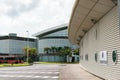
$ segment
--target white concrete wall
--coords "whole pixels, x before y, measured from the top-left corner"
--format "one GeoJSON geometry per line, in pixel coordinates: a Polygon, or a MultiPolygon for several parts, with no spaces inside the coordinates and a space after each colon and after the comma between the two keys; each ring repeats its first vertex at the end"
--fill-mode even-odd
{"type": "Polygon", "coordinates": [[[118,11],[116,6],[115,8],[114,8],[107,14],[97,23],[89,30],[83,38],[80,43],[80,54],[81,58],[80,62],[83,67],[84,67],[89,71],[95,74],[108,80],[119,80],[120,78],[120,31],[119,26],[118,11]],[[109,63],[105,64],[101,64],[99,58],[100,60],[99,56],[100,57],[99,55],[100,51],[107,51],[107,62],[109,63]],[[113,50],[117,50],[118,58],[117,64],[115,64],[112,60],[112,52],[113,50]],[[96,52],[98,56],[97,61],[96,63],[95,58],[95,54],[96,52]],[[85,55],[88,54],[88,60],[85,60],[85,55]]]}

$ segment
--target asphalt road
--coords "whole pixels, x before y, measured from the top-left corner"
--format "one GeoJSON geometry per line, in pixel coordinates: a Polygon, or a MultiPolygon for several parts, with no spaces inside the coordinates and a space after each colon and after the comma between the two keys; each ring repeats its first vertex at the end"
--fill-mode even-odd
{"type": "Polygon", "coordinates": [[[58,80],[59,78],[59,76],[61,65],[57,64],[52,64],[54,65],[50,64],[35,64],[31,66],[19,67],[10,67],[0,68],[0,80],[58,80]]]}

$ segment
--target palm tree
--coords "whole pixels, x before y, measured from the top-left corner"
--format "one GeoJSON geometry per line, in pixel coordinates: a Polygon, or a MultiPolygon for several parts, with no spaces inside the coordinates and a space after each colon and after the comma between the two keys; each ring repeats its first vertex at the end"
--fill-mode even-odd
{"type": "Polygon", "coordinates": [[[44,53],[48,54],[49,52],[49,48],[47,47],[44,48],[44,53]]]}
{"type": "Polygon", "coordinates": [[[26,58],[30,59],[32,60],[28,60],[28,61],[32,62],[30,61],[35,61],[35,60],[37,56],[37,52],[36,48],[24,48],[23,51],[24,49],[24,54],[26,58]],[[28,53],[28,58],[27,56],[28,53]]]}
{"type": "Polygon", "coordinates": [[[79,48],[78,48],[74,50],[74,53],[75,55],[79,55],[79,48]]]}
{"type": "Polygon", "coordinates": [[[62,49],[62,47],[58,47],[58,52],[60,53],[62,49]]]}
{"type": "Polygon", "coordinates": [[[67,46],[65,46],[64,49],[65,49],[64,54],[67,55],[72,56],[71,48],[67,46]]]}
{"type": "Polygon", "coordinates": [[[55,53],[55,47],[53,47],[55,46],[51,47],[51,52],[55,53]]]}
{"type": "Polygon", "coordinates": [[[54,49],[56,54],[57,53],[57,49],[59,48],[55,47],[54,49]]]}
{"type": "Polygon", "coordinates": [[[71,48],[67,46],[63,47],[64,48],[60,47],[59,51],[60,49],[60,55],[62,56],[66,56],[67,55],[72,56],[71,48]]]}

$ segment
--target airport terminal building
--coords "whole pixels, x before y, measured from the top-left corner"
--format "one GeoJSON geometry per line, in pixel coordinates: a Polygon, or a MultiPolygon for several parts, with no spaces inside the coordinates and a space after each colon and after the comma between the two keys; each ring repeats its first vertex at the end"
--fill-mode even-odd
{"type": "MultiPolygon", "coordinates": [[[[13,33],[8,34],[10,35],[0,36],[0,55],[14,55],[23,56],[24,54],[24,47],[25,49],[28,45],[31,48],[36,48],[37,50],[39,61],[47,61],[54,62],[54,61],[58,62],[60,61],[65,62],[67,60],[66,57],[67,56],[62,56],[61,57],[60,52],[57,52],[58,48],[61,49],[67,47],[71,47],[69,48],[75,49],[78,47],[76,46],[71,44],[68,39],[68,29],[67,31],[68,26],[67,24],[64,24],[60,25],[44,30],[33,35],[34,36],[38,39],[31,38],[21,37],[17,36],[17,34],[13,33]],[[49,48],[49,52],[47,53],[45,50],[45,48],[49,48]],[[55,48],[54,49],[54,50],[51,49],[55,48]]],[[[75,62],[79,60],[79,56],[77,55],[73,55],[75,56],[71,56],[73,57],[75,62]]]]}
{"type": "Polygon", "coordinates": [[[79,45],[80,49],[80,62],[81,66],[91,73],[92,73],[107,80],[119,80],[120,78],[120,0],[76,0],[71,17],[69,25],[68,34],[69,41],[75,44],[79,45]]]}
{"type": "Polygon", "coordinates": [[[38,51],[40,58],[39,60],[42,61],[65,61],[65,57],[59,56],[59,54],[54,54],[52,53],[46,54],[44,51],[45,48],[58,47],[62,47],[66,46],[71,47],[71,45],[68,39],[67,24],[61,24],[63,25],[59,25],[45,30],[37,33],[32,36],[36,36],[37,38],[37,45],[38,51]]]}
{"type": "Polygon", "coordinates": [[[37,41],[38,45],[37,44],[38,47],[38,53],[44,53],[44,48],[46,47],[50,47],[54,46],[59,47],[69,46],[70,48],[70,44],[68,38],[67,29],[67,25],[63,24],[64,25],[60,25],[47,29],[42,31],[35,34],[33,35],[37,37],[38,43],[37,41]]]}
{"type": "Polygon", "coordinates": [[[26,47],[27,47],[27,42],[28,40],[29,47],[34,48],[36,48],[36,39],[32,38],[18,37],[17,34],[12,33],[8,34],[10,35],[0,36],[0,55],[23,55],[24,53],[23,49],[26,47]]]}

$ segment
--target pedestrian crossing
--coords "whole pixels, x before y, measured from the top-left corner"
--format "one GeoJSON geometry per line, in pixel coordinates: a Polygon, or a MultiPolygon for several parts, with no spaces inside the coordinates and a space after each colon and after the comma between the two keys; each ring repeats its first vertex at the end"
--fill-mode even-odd
{"type": "Polygon", "coordinates": [[[50,65],[46,67],[46,65],[37,65],[35,66],[24,67],[20,67],[16,68],[18,67],[13,68],[13,67],[4,68],[0,68],[0,78],[3,80],[58,80],[59,79],[59,75],[60,71],[58,67],[60,66],[53,67],[52,64],[50,67],[50,65]]]}
{"type": "Polygon", "coordinates": [[[41,78],[46,79],[44,78],[53,79],[58,79],[60,77],[56,76],[40,76],[28,75],[0,75],[0,77],[4,77],[7,78],[5,77],[12,78],[41,78]]]}
{"type": "Polygon", "coordinates": [[[43,72],[38,72],[26,71],[5,71],[7,72],[3,71],[0,71],[0,73],[7,73],[12,74],[13,73],[17,74],[26,73],[24,74],[30,73],[35,74],[33,73],[37,74],[35,73],[44,74],[58,74],[60,72],[54,72],[56,71],[52,72],[45,72],[41,71],[43,72]]]}

